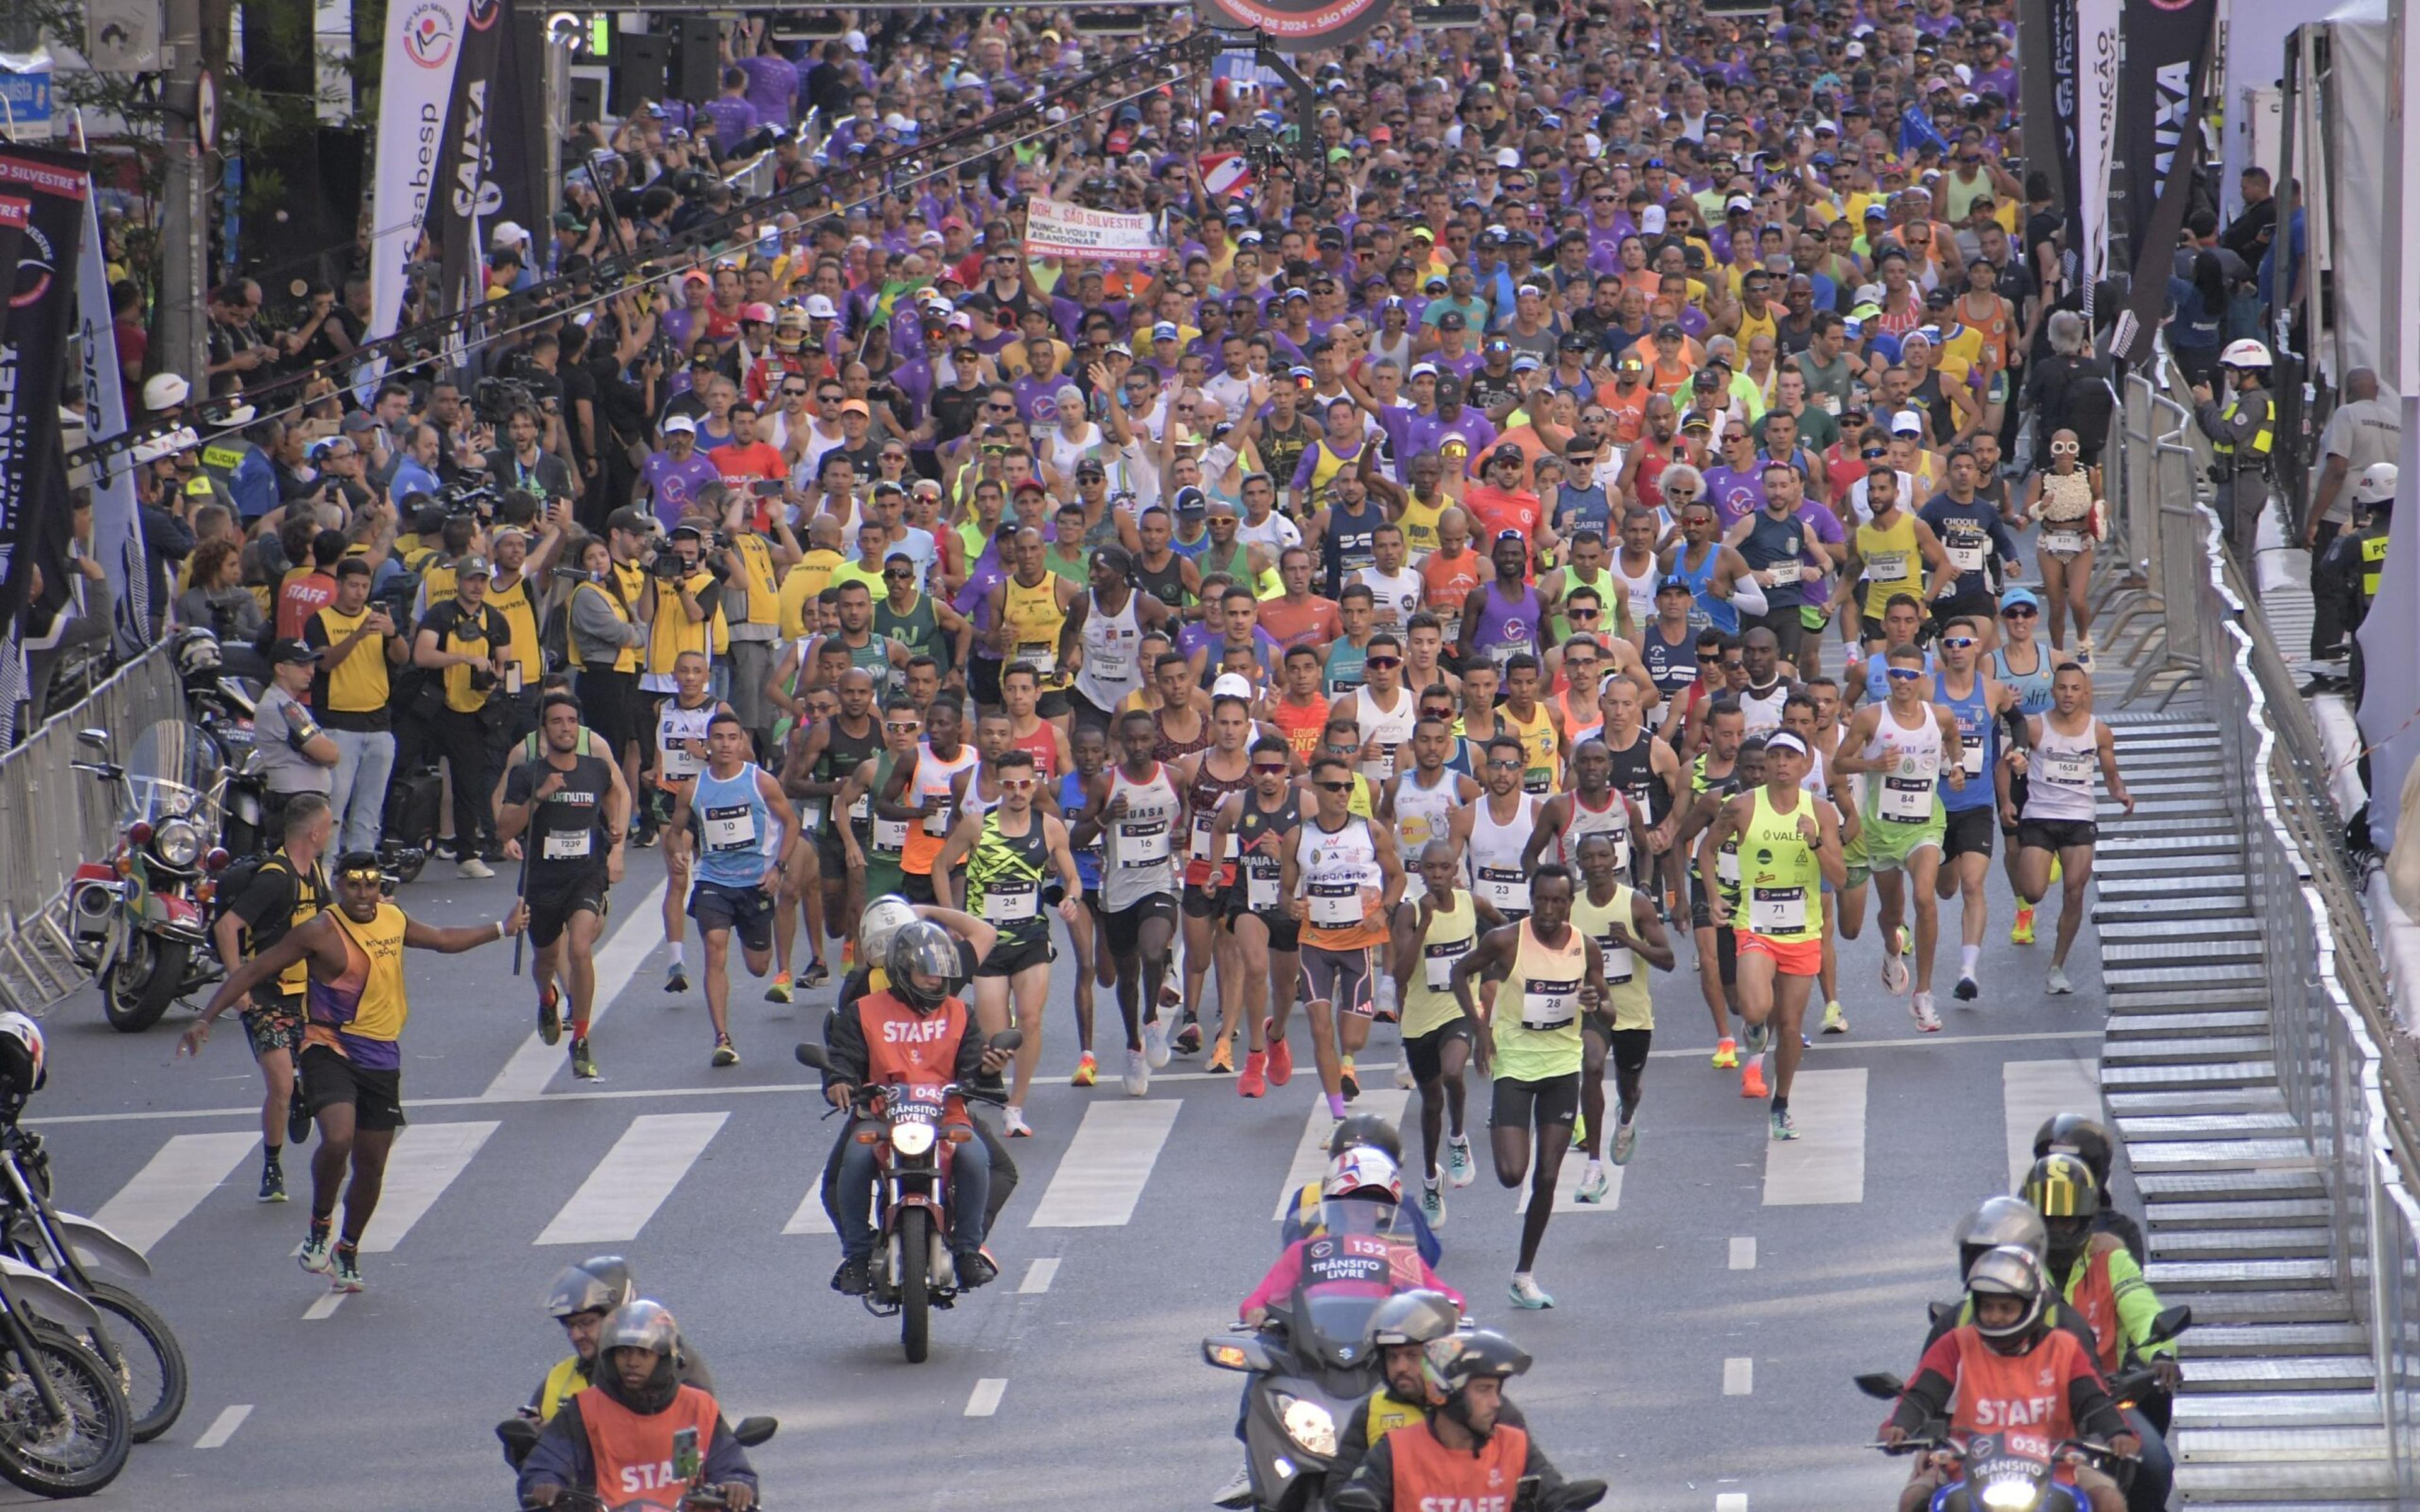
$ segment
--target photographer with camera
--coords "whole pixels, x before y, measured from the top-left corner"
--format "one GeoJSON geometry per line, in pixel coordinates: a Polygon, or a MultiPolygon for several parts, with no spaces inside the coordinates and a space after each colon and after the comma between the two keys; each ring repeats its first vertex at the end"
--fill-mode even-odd
{"type": "Polygon", "coordinates": [[[643,694],[652,695],[645,730],[653,732],[655,706],[678,689],[674,669],[682,654],[694,652],[706,657],[720,678],[730,640],[722,604],[724,570],[708,557],[706,525],[694,515],[675,527],[645,563],[654,602],[644,665],[640,683],[643,694]]]}
{"type": "Polygon", "coordinates": [[[423,686],[412,710],[451,769],[458,870],[466,879],[493,876],[489,861],[500,855],[488,796],[494,784],[486,710],[505,682],[505,652],[513,632],[504,614],[486,601],[493,572],[485,558],[467,554],[452,563],[453,596],[430,609],[418,622],[413,649],[414,665],[440,675],[423,686]]]}
{"type": "Polygon", "coordinates": [[[775,479],[707,491],[706,506],[716,518],[719,533],[710,545],[723,574],[723,615],[729,626],[727,685],[729,701],[761,751],[772,750],[772,713],[765,693],[781,633],[781,576],[803,557],[780,494],[766,495],[757,490],[782,487],[777,472],[775,479]]]}
{"type": "MultiPolygon", "coordinates": [[[[635,795],[645,742],[642,721],[648,717],[648,701],[638,686],[657,602],[641,562],[655,537],[655,522],[644,511],[628,507],[613,513],[604,538],[590,537],[580,546],[567,613],[566,659],[577,673],[576,689],[589,724],[605,742],[612,758],[623,769],[627,787],[635,795]]],[[[651,834],[646,815],[640,815],[642,842],[651,834]]]]}

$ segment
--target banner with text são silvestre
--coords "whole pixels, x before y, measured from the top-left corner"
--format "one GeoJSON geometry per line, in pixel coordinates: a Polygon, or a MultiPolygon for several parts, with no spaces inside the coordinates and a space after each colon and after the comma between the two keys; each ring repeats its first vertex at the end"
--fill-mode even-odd
{"type": "Polygon", "coordinates": [[[1158,261],[1165,254],[1149,215],[1098,211],[1037,196],[1029,202],[1025,241],[1028,255],[1101,261],[1146,263],[1158,261]]]}

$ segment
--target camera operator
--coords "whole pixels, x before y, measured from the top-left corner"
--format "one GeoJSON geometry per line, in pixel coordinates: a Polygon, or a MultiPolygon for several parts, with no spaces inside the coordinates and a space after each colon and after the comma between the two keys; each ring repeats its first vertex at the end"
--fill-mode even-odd
{"type": "Polygon", "coordinates": [[[548,573],[562,548],[572,510],[568,500],[555,501],[542,517],[527,495],[508,495],[500,507],[500,521],[489,537],[493,572],[485,602],[504,616],[510,635],[504,648],[503,685],[491,707],[489,740],[499,769],[508,748],[535,728],[546,658],[539,635],[548,573]]]}
{"type": "Polygon", "coordinates": [[[542,448],[545,426],[536,411],[525,405],[515,405],[506,414],[507,447],[488,453],[486,463],[489,476],[499,489],[522,491],[536,496],[541,511],[552,500],[574,497],[579,491],[563,458],[542,448]]]}
{"type": "Polygon", "coordinates": [[[782,493],[761,494],[759,487],[782,488],[778,475],[768,483],[709,490],[706,502],[721,533],[714,557],[723,571],[723,612],[729,626],[727,700],[763,752],[771,750],[772,712],[768,705],[766,686],[774,662],[781,620],[780,574],[799,561],[803,553],[788,521],[786,501],[782,493]]]}
{"type": "Polygon", "coordinates": [[[638,685],[651,629],[656,600],[641,563],[654,540],[655,523],[642,509],[625,508],[612,515],[604,539],[590,537],[580,545],[567,616],[567,659],[578,674],[576,686],[589,726],[599,733],[633,794],[638,790],[643,719],[648,704],[638,685]]]}
{"type": "Polygon", "coordinates": [[[713,689],[717,699],[726,698],[728,630],[722,609],[721,563],[708,559],[705,523],[694,514],[673,529],[646,563],[655,599],[641,688],[649,697],[644,732],[651,741],[656,723],[655,705],[677,691],[674,666],[685,652],[706,656],[714,675],[713,689]]]}
{"type": "Polygon", "coordinates": [[[437,698],[425,693],[417,701],[430,735],[451,768],[458,868],[462,877],[484,878],[494,874],[488,862],[501,854],[487,796],[493,786],[487,711],[504,676],[505,652],[513,633],[503,613],[486,602],[493,573],[486,559],[470,554],[453,563],[454,597],[429,609],[418,622],[413,655],[416,666],[441,674],[437,698]]]}

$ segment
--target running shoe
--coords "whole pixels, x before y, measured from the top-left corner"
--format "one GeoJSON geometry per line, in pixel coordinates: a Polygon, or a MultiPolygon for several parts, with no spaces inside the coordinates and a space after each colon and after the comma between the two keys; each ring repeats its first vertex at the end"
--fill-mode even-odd
{"type": "Polygon", "coordinates": [[[1617,1123],[1612,1141],[1611,1159],[1616,1165],[1627,1165],[1635,1151],[1637,1135],[1636,1114],[1617,1123]]]}
{"type": "Polygon", "coordinates": [[[2075,659],[2079,665],[2088,671],[2094,666],[2094,648],[2091,637],[2086,635],[2079,637],[2074,654],[2075,659]]]}
{"type": "Polygon", "coordinates": [[[1821,1031],[1826,1035],[1845,1035],[1850,1031],[1842,1006],[1836,1000],[1826,1001],[1821,1024],[1821,1031]]]}
{"type": "Polygon", "coordinates": [[[1447,1211],[1441,1184],[1434,1180],[1425,1180],[1420,1184],[1419,1208],[1426,1224],[1432,1230],[1441,1227],[1446,1221],[1447,1211]]]}
{"type": "Polygon", "coordinates": [[[1516,1273],[1512,1278],[1508,1290],[1510,1299],[1515,1306],[1528,1310],[1540,1310],[1552,1308],[1555,1304],[1553,1298],[1538,1286],[1533,1276],[1525,1273],[1516,1273]]]}
{"type": "Polygon", "coordinates": [[[1210,1055],[1202,1068],[1206,1073],[1233,1073],[1235,1069],[1233,1057],[1231,1041],[1222,1038],[1212,1046],[1210,1055]]]}
{"type": "Polygon", "coordinates": [[[315,1220],[309,1227],[304,1243],[297,1255],[298,1262],[304,1271],[314,1273],[327,1273],[331,1264],[332,1225],[315,1220]]]}
{"type": "Polygon", "coordinates": [[[1953,995],[1956,999],[1962,1002],[1975,1001],[1979,995],[1979,986],[1973,977],[1962,975],[1953,989],[1953,995]]]}
{"type": "Polygon", "coordinates": [[[631,839],[631,843],[640,849],[654,848],[659,843],[660,832],[659,827],[651,824],[640,825],[631,839]]]}
{"type": "Polygon", "coordinates": [[[579,1080],[595,1080],[598,1074],[587,1036],[576,1036],[571,1043],[570,1057],[572,1075],[579,1080]]]}
{"type": "Polygon", "coordinates": [[[2046,992],[2052,995],[2064,995],[2072,994],[2075,989],[2061,966],[2054,965],[2049,968],[2046,979],[2046,992]]]}
{"type": "Polygon", "coordinates": [[[365,1289],[359,1265],[356,1246],[340,1244],[334,1247],[331,1253],[331,1291],[336,1293],[358,1293],[365,1289]]]}
{"type": "Polygon", "coordinates": [[[766,1001],[785,1004],[792,1001],[792,978],[788,972],[780,972],[775,975],[764,995],[766,1001]]]}
{"type": "Polygon", "coordinates": [[[1203,1038],[1199,1024],[1188,1020],[1178,1030],[1172,1041],[1172,1049],[1175,1054],[1189,1056],[1198,1054],[1202,1049],[1203,1038]]]}
{"type": "Polygon", "coordinates": [[[1341,1069],[1341,1091],[1347,1102],[1354,1101],[1359,1096],[1360,1088],[1353,1058],[1349,1056],[1342,1058],[1341,1069]]]}
{"type": "Polygon", "coordinates": [[[844,941],[841,964],[842,971],[845,973],[854,967],[856,957],[856,940],[852,937],[844,941]]]}
{"type": "Polygon", "coordinates": [[[1266,1052],[1248,1052],[1236,1083],[1236,1091],[1240,1097],[1256,1099],[1264,1096],[1268,1083],[1266,1069],[1266,1052]]]}
{"type": "Polygon", "coordinates": [[[2027,904],[2021,904],[2017,907],[2009,936],[2011,943],[2021,945],[2030,945],[2035,943],[2035,907],[2027,904]]]}
{"type": "Polygon", "coordinates": [[[2063,859],[2057,853],[2053,852],[2053,862],[2049,877],[2050,884],[2056,885],[2061,882],[2063,875],[2063,859]]]}
{"type": "Polygon", "coordinates": [[[1895,995],[1902,994],[1908,990],[1910,975],[1904,957],[1904,951],[1886,951],[1881,970],[1882,982],[1887,993],[1895,995]]]}
{"type": "Polygon", "coordinates": [[[1267,1045],[1266,1057],[1267,1081],[1270,1086],[1282,1087],[1288,1084],[1294,1072],[1294,1058],[1290,1047],[1282,1038],[1275,1034],[1272,1028],[1273,1019],[1264,1019],[1264,1027],[1267,1045]]]}
{"type": "Polygon", "coordinates": [[[287,1122],[288,1144],[299,1146],[307,1140],[313,1129],[313,1118],[298,1077],[289,1103],[287,1122]]]}
{"type": "Polygon", "coordinates": [[[1246,1467],[1236,1472],[1233,1477],[1214,1495],[1213,1504],[1218,1507],[1239,1510],[1250,1507],[1254,1501],[1253,1484],[1249,1468],[1246,1467]]]}
{"type": "Polygon", "coordinates": [[[1395,1068],[1393,1080],[1397,1088],[1406,1090],[1416,1089],[1417,1083],[1409,1065],[1407,1057],[1400,1057],[1395,1068]]]}
{"type": "Polygon", "coordinates": [[[1933,994],[1928,992],[1915,994],[1912,999],[1911,1010],[1914,1020],[1919,1029],[1927,1033],[1938,1032],[1943,1026],[1935,1009],[1933,994]]]}
{"type": "Polygon", "coordinates": [[[1602,1162],[1590,1161],[1575,1195],[1575,1203],[1590,1205],[1601,1204],[1610,1188],[1610,1175],[1602,1162]]]}
{"type": "Polygon", "coordinates": [[[799,979],[799,985],[802,988],[813,988],[824,985],[829,980],[829,972],[821,958],[813,960],[799,979]]]}
{"type": "Polygon", "coordinates": [[[1002,1125],[1005,1137],[1032,1137],[1032,1132],[1020,1106],[1010,1104],[1002,1109],[1002,1125]]]}
{"type": "Polygon", "coordinates": [[[1913,949],[1913,936],[1908,925],[1904,924],[1896,927],[1894,935],[1897,953],[1902,957],[1911,953],[1913,949]]]}
{"type": "Polygon", "coordinates": [[[1786,1107],[1776,1106],[1771,1111],[1770,1123],[1770,1137],[1776,1141],[1796,1140],[1798,1134],[1790,1112],[1786,1107]]]}
{"type": "Polygon", "coordinates": [[[1711,1063],[1714,1070],[1735,1070],[1739,1064],[1736,1042],[1732,1038],[1726,1036],[1720,1040],[1713,1054],[1711,1063]]]}
{"type": "Polygon", "coordinates": [[[717,1037],[710,1059],[711,1066],[718,1068],[735,1067],[739,1064],[739,1057],[730,1038],[726,1035],[717,1037]]]}
{"type": "Polygon", "coordinates": [[[1741,1098],[1761,1100],[1769,1094],[1761,1058],[1751,1058],[1742,1063],[1740,1093],[1741,1098]]]}
{"type": "Polygon", "coordinates": [[[1142,1050],[1128,1051],[1127,1067],[1123,1079],[1124,1088],[1128,1096],[1139,1098],[1148,1094],[1151,1067],[1147,1052],[1142,1050]]]}
{"type": "Polygon", "coordinates": [[[539,996],[538,1033],[543,1044],[551,1047],[560,1041],[562,1026],[559,1009],[560,992],[556,982],[550,980],[541,985],[539,996]]]}
{"type": "Polygon", "coordinates": [[[257,1200],[263,1203],[283,1203],[288,1200],[282,1166],[274,1162],[264,1162],[257,1200]]]}
{"type": "Polygon", "coordinates": [[[1171,1047],[1168,1032],[1163,1021],[1156,1018],[1146,1021],[1142,1027],[1144,1048],[1141,1053],[1148,1059],[1150,1069],[1156,1070],[1167,1067],[1171,1057],[1171,1047]]]}
{"type": "Polygon", "coordinates": [[[1588,1122],[1586,1115],[1582,1112],[1575,1115],[1571,1141],[1572,1147],[1585,1147],[1588,1140],[1588,1122]]]}
{"type": "Polygon", "coordinates": [[[1097,1061],[1094,1053],[1087,1051],[1080,1054],[1078,1065],[1071,1076],[1071,1087],[1089,1088],[1097,1084],[1097,1061]]]}
{"type": "Polygon", "coordinates": [[[669,965],[663,990],[667,994],[683,994],[689,990],[690,984],[683,963],[675,962],[669,965]]]}
{"type": "MultiPolygon", "coordinates": [[[[464,879],[489,879],[495,875],[494,870],[474,854],[461,858],[458,864],[458,874],[464,879]]],[[[356,1287],[348,1289],[360,1289],[356,1287]]]]}
{"type": "Polygon", "coordinates": [[[1476,1167],[1470,1144],[1466,1134],[1449,1137],[1447,1155],[1447,1172],[1450,1184],[1458,1188],[1469,1186],[1475,1179],[1476,1167]]]}

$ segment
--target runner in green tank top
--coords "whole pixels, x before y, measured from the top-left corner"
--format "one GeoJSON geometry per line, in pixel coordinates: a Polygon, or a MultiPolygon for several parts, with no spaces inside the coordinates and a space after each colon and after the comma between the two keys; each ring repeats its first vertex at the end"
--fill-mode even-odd
{"type": "Polygon", "coordinates": [[[1471,1027],[1450,988],[1453,964],[1474,949],[1480,929],[1500,928],[1506,921],[1493,904],[1457,886],[1462,858],[1450,841],[1440,838],[1425,842],[1416,860],[1425,890],[1400,903],[1392,923],[1390,963],[1402,1006],[1400,1029],[1405,1063],[1421,1098],[1420,1117],[1424,1154],[1419,1202],[1432,1229],[1445,1221],[1438,1158],[1440,1139],[1448,1140],[1448,1165],[1454,1186],[1467,1186],[1476,1173],[1465,1129],[1465,1070],[1471,1052],[1471,1027]]]}
{"type": "Polygon", "coordinates": [[[1619,1109],[1613,1144],[1613,1165],[1627,1165],[1635,1148],[1642,1077],[1652,1041],[1653,1012],[1646,967],[1671,971],[1676,958],[1652,898],[1618,880],[1616,845],[1611,834],[1598,831],[1581,838],[1576,857],[1584,886],[1573,904],[1573,925],[1597,944],[1604,958],[1607,1001],[1580,1023],[1586,1048],[1581,1085],[1585,1126],[1577,1135],[1588,1163],[1574,1200],[1590,1205],[1603,1201],[1611,1180],[1598,1155],[1605,1120],[1603,1076],[1609,1057],[1615,1068],[1619,1109]]]}
{"type": "Polygon", "coordinates": [[[885,705],[882,724],[884,748],[880,753],[863,762],[845,782],[833,807],[843,813],[852,812],[861,798],[870,799],[870,827],[862,841],[852,825],[841,831],[846,868],[864,876],[860,896],[870,899],[900,891],[902,885],[902,864],[909,819],[903,813],[886,815],[884,795],[902,767],[913,770],[923,725],[913,704],[903,695],[894,695],[885,705]]]}

